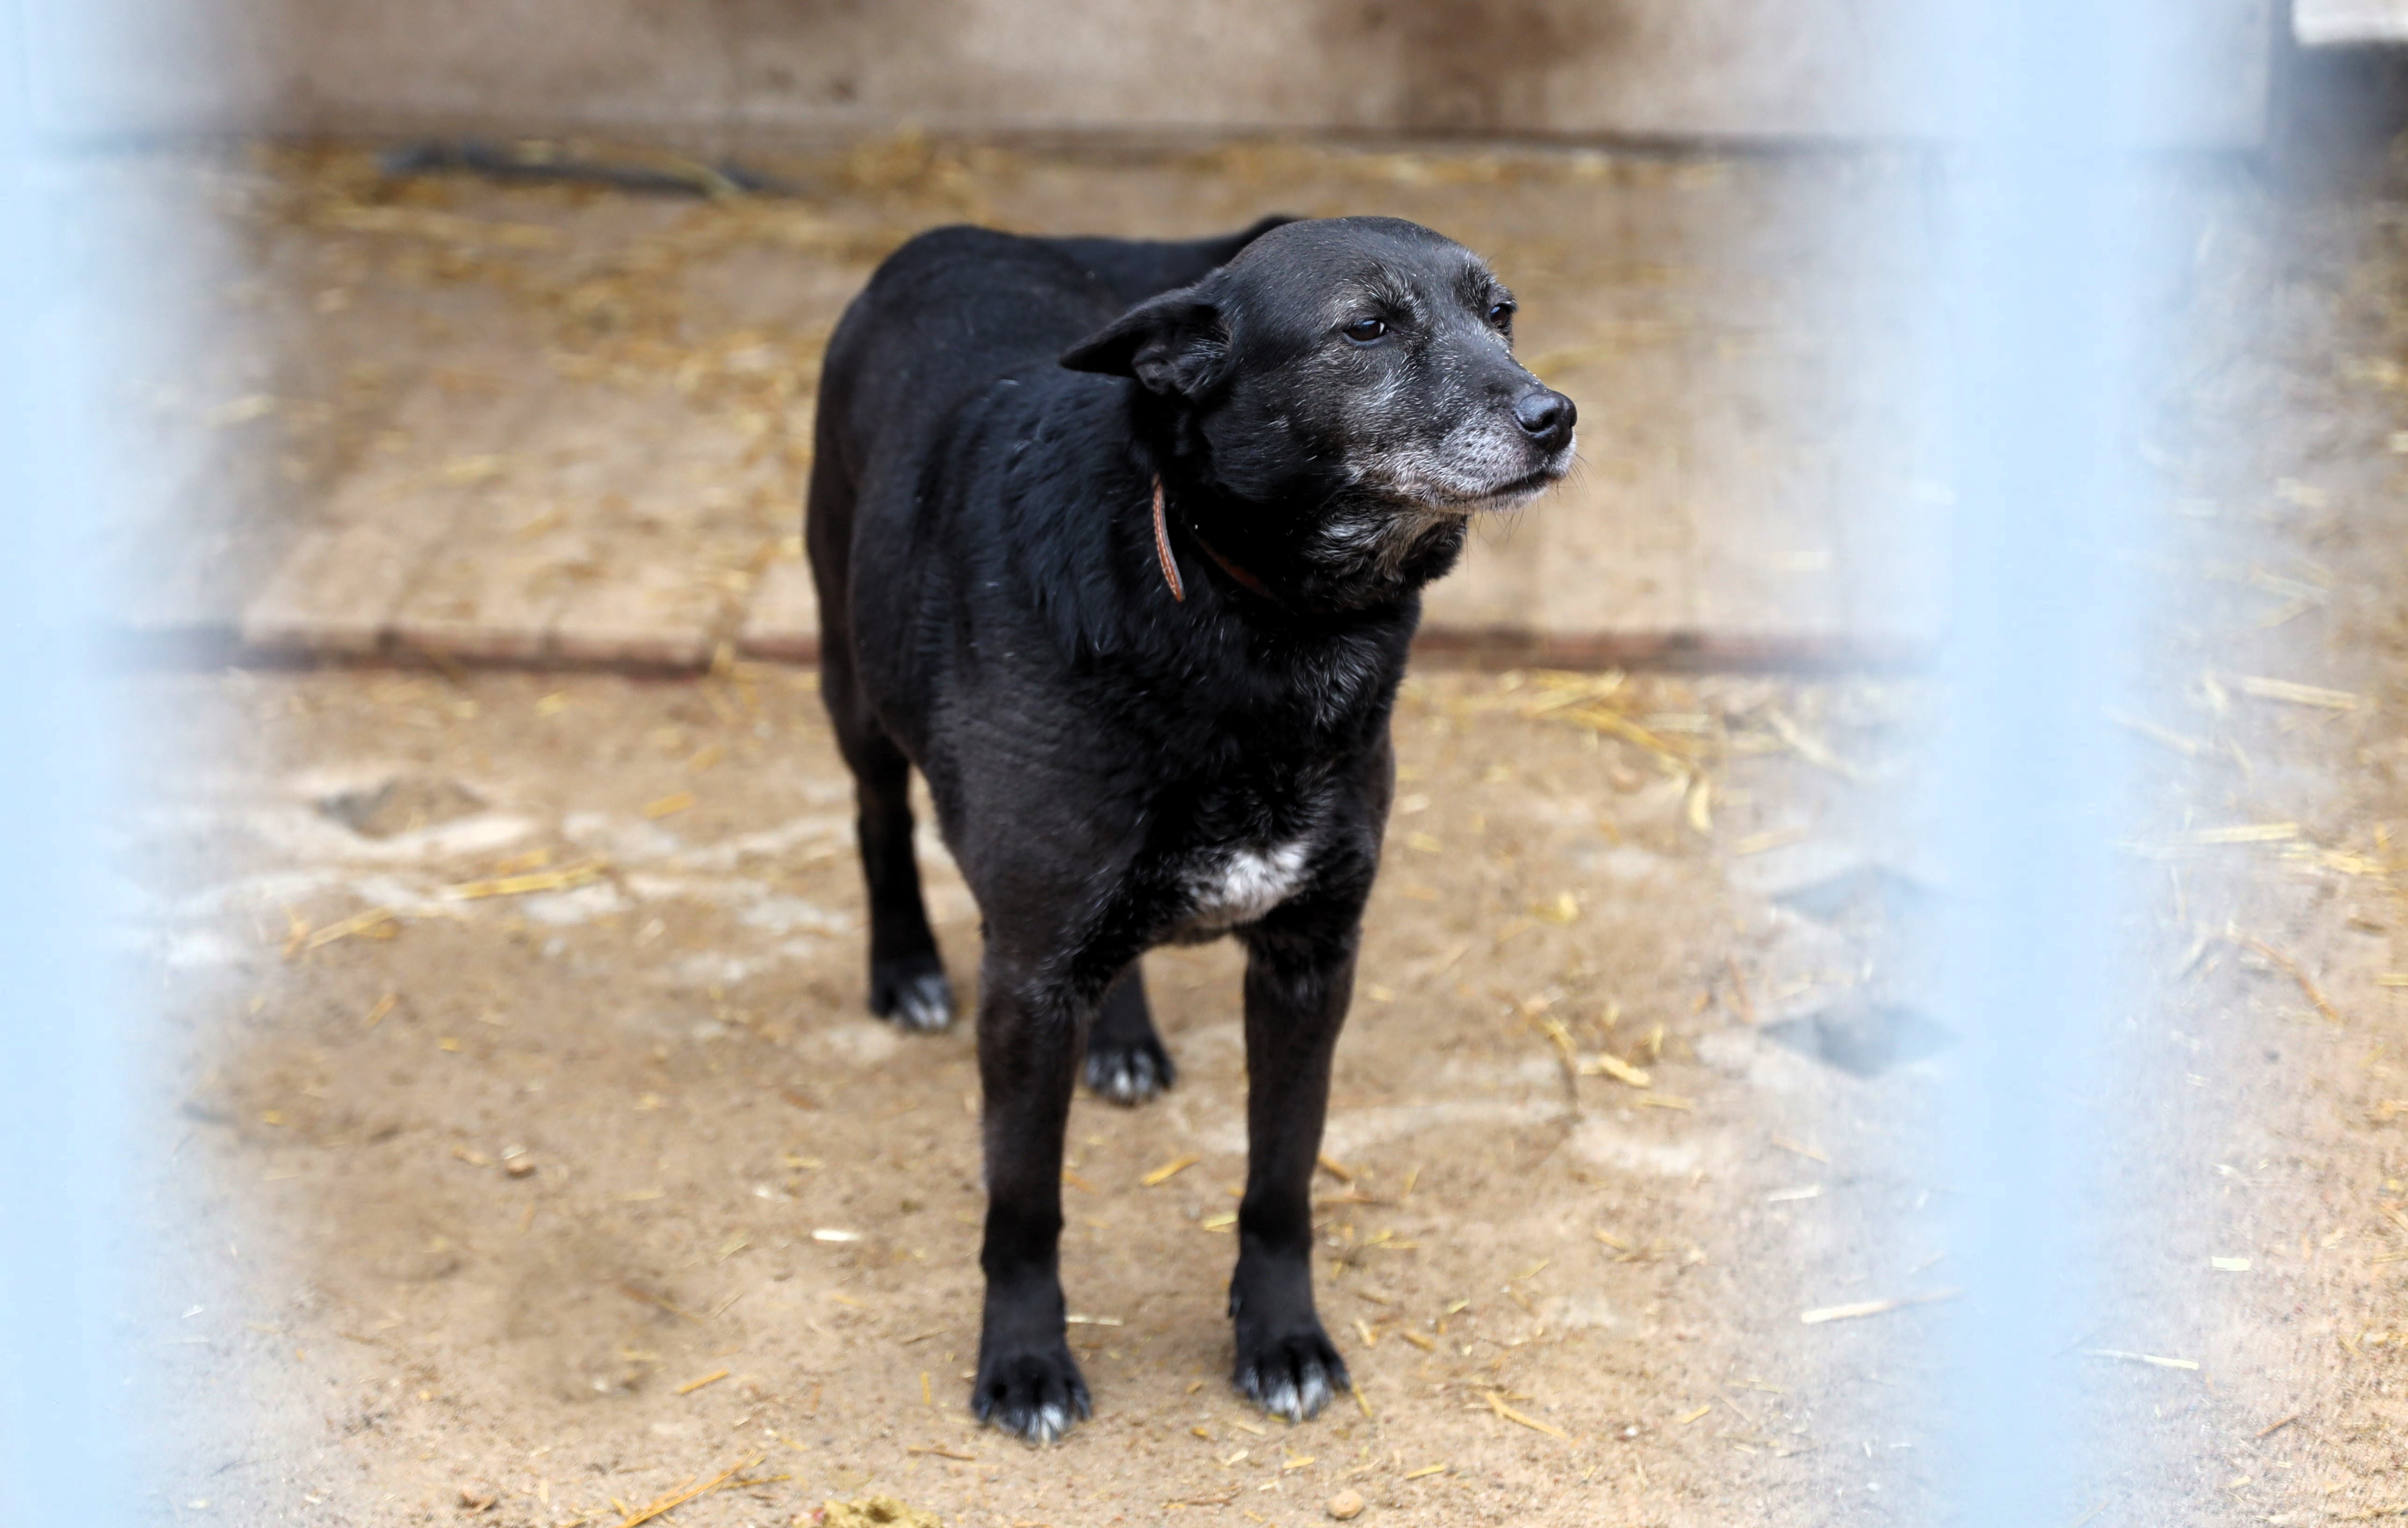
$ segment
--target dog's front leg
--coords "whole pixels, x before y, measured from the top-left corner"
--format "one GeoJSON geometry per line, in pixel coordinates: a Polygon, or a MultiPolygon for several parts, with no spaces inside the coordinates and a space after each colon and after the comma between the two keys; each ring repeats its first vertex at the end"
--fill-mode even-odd
{"type": "Polygon", "coordinates": [[[991,946],[982,975],[977,1041],[983,1094],[983,1145],[989,1204],[981,1260],[986,1281],[982,1327],[972,1405],[978,1418],[1034,1442],[1051,1442],[1091,1410],[1088,1390],[1066,1343],[1066,1307],[1058,1275],[1064,1137],[1086,1018],[1075,995],[1031,973],[1031,966],[997,956],[991,946]]]}
{"type": "Polygon", "coordinates": [[[1283,910],[1248,934],[1249,960],[1244,987],[1250,1158],[1247,1186],[1239,1214],[1240,1253],[1228,1301],[1235,1326],[1235,1385],[1268,1410],[1295,1420],[1316,1415],[1349,1380],[1346,1368],[1318,1319],[1312,1286],[1311,1181],[1320,1148],[1334,1046],[1350,1002],[1359,929],[1355,909],[1338,914],[1283,910]]]}

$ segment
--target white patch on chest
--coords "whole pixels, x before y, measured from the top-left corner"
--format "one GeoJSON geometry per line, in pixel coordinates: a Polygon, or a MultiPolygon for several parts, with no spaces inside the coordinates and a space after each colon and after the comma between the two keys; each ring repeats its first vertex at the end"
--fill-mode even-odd
{"type": "Polygon", "coordinates": [[[1312,842],[1306,838],[1267,847],[1242,846],[1218,852],[1204,859],[1189,881],[1197,919],[1224,926],[1254,921],[1289,898],[1306,880],[1312,842]]]}

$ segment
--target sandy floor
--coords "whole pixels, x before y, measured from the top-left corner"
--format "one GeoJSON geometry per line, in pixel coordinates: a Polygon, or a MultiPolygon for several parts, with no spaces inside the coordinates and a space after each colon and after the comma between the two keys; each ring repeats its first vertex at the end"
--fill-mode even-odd
{"type": "Polygon", "coordinates": [[[2093,1399],[2098,1436],[2114,1438],[2101,1488],[2109,1522],[2305,1522],[2386,1519],[2408,1513],[2402,1367],[2408,1232],[2400,1058],[2408,1051],[2401,838],[2408,824],[2401,710],[2408,699],[2402,478],[2401,256],[2394,203],[2362,186],[2274,199],[2252,186],[2225,203],[2203,237],[2174,386],[2146,452],[2161,527],[2142,553],[2171,594],[2146,640],[2154,683],[2143,714],[2156,778],[2131,843],[2151,905],[2130,927],[2159,984],[2130,1046],[2133,1074],[2099,1094],[2106,1145],[2128,1162],[2124,1219],[2101,1258],[2110,1333],[2097,1345],[2195,1359],[2196,1374],[2111,1361],[2093,1399]]]}
{"type": "MultiPolygon", "coordinates": [[[[1860,1078],[1780,1044],[1868,993],[1862,850],[1847,846],[1911,698],[1878,686],[1425,675],[1399,722],[1404,792],[1339,1073],[1323,1187],[1323,1306],[1358,1377],[1362,1397],[1296,1429],[1267,1421],[1229,1391],[1223,1300],[1242,1145],[1236,952],[1227,945],[1155,955],[1149,976],[1182,1081],[1136,1112],[1082,1098],[1072,1119],[1066,1276],[1099,1414],[1057,1449],[1036,1451],[976,1430],[964,1406],[978,1295],[971,1037],[910,1038],[865,1016],[847,790],[805,675],[743,670],[697,685],[531,676],[236,675],[142,682],[164,763],[229,749],[206,775],[164,772],[142,867],[178,1028],[177,1272],[150,1315],[191,1449],[163,1505],[251,1522],[446,1521],[489,1492],[502,1522],[602,1521],[737,1463],[775,1480],[680,1508],[687,1524],[783,1522],[822,1499],[888,1493],[962,1523],[1158,1521],[1172,1503],[1231,1521],[1304,1522],[1342,1489],[1406,1521],[1799,1521],[1784,1502],[1845,1503],[1851,1521],[1914,1521],[1915,1425],[1882,1346],[1926,1312],[1803,1327],[1804,1309],[1936,1290],[1926,1180],[1899,1166],[1925,1082],[1915,1063],[1860,1078]],[[461,900],[463,885],[502,875],[559,876],[566,887],[461,900]],[[1873,768],[1863,785],[1799,758],[1784,732],[1873,768]],[[1663,760],[1580,719],[1611,714],[1664,741],[1663,760]],[[1643,1088],[1597,1071],[1598,1054],[1644,1073],[1643,1088]]],[[[974,971],[975,915],[956,878],[939,870],[932,903],[958,982],[974,971]]]]}

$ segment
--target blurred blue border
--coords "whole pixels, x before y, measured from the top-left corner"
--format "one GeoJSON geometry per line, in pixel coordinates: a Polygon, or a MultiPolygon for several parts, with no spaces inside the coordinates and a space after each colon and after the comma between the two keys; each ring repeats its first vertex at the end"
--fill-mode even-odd
{"type": "Polygon", "coordinates": [[[110,1525],[126,1521],[124,1401],[134,1378],[111,1348],[126,1216],[119,1175],[123,1108],[114,989],[105,959],[98,816],[108,787],[104,695],[90,641],[96,604],[90,544],[93,356],[75,347],[79,298],[64,241],[75,176],[45,156],[36,120],[30,35],[37,21],[53,31],[78,13],[19,2],[0,21],[0,1421],[7,1457],[0,1509],[11,1525],[110,1525]]]}
{"type": "Polygon", "coordinates": [[[1968,1294],[1951,1312],[1942,1406],[1952,1436],[1943,1492],[1952,1523],[2041,1528],[2076,1521],[2094,1505],[2099,1438],[2084,1435],[2083,1373],[2069,1356],[2100,1303],[2094,1233],[2114,1166],[2101,1156],[2096,1096],[2118,1086],[2114,1043],[2138,953],[2115,945],[2133,884],[2111,847],[2129,807],[2133,759],[2104,716],[2119,695],[2143,600],[2137,553],[2149,532],[2130,475],[2152,308],[2141,298],[2171,247],[2155,216],[2145,130],[2182,89],[2179,17],[2164,0],[1993,0],[1954,7],[1949,56],[1934,73],[1951,84],[1958,133],[1946,179],[1950,256],[1941,274],[1943,352],[1933,358],[1955,498],[1938,783],[1951,888],[1946,1008],[1965,1042],[1948,1071],[1953,1258],[1968,1294]]]}

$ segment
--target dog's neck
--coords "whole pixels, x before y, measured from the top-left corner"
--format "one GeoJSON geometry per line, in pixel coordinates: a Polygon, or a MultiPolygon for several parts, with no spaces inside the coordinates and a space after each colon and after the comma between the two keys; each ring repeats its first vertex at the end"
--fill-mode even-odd
{"type": "Polygon", "coordinates": [[[1172,463],[1151,476],[1149,540],[1168,594],[1177,602],[1187,597],[1181,558],[1215,568],[1236,598],[1297,619],[1335,619],[1398,610],[1455,564],[1463,541],[1464,522],[1400,507],[1332,496],[1283,502],[1240,499],[1172,463]]]}
{"type": "MultiPolygon", "coordinates": [[[[1168,589],[1175,602],[1185,602],[1185,586],[1170,541],[1168,521],[1166,490],[1160,475],[1154,476],[1152,486],[1152,527],[1154,552],[1168,589]]],[[[1247,593],[1283,607],[1293,608],[1254,572],[1219,551],[1191,526],[1187,536],[1219,569],[1247,593]]]]}

